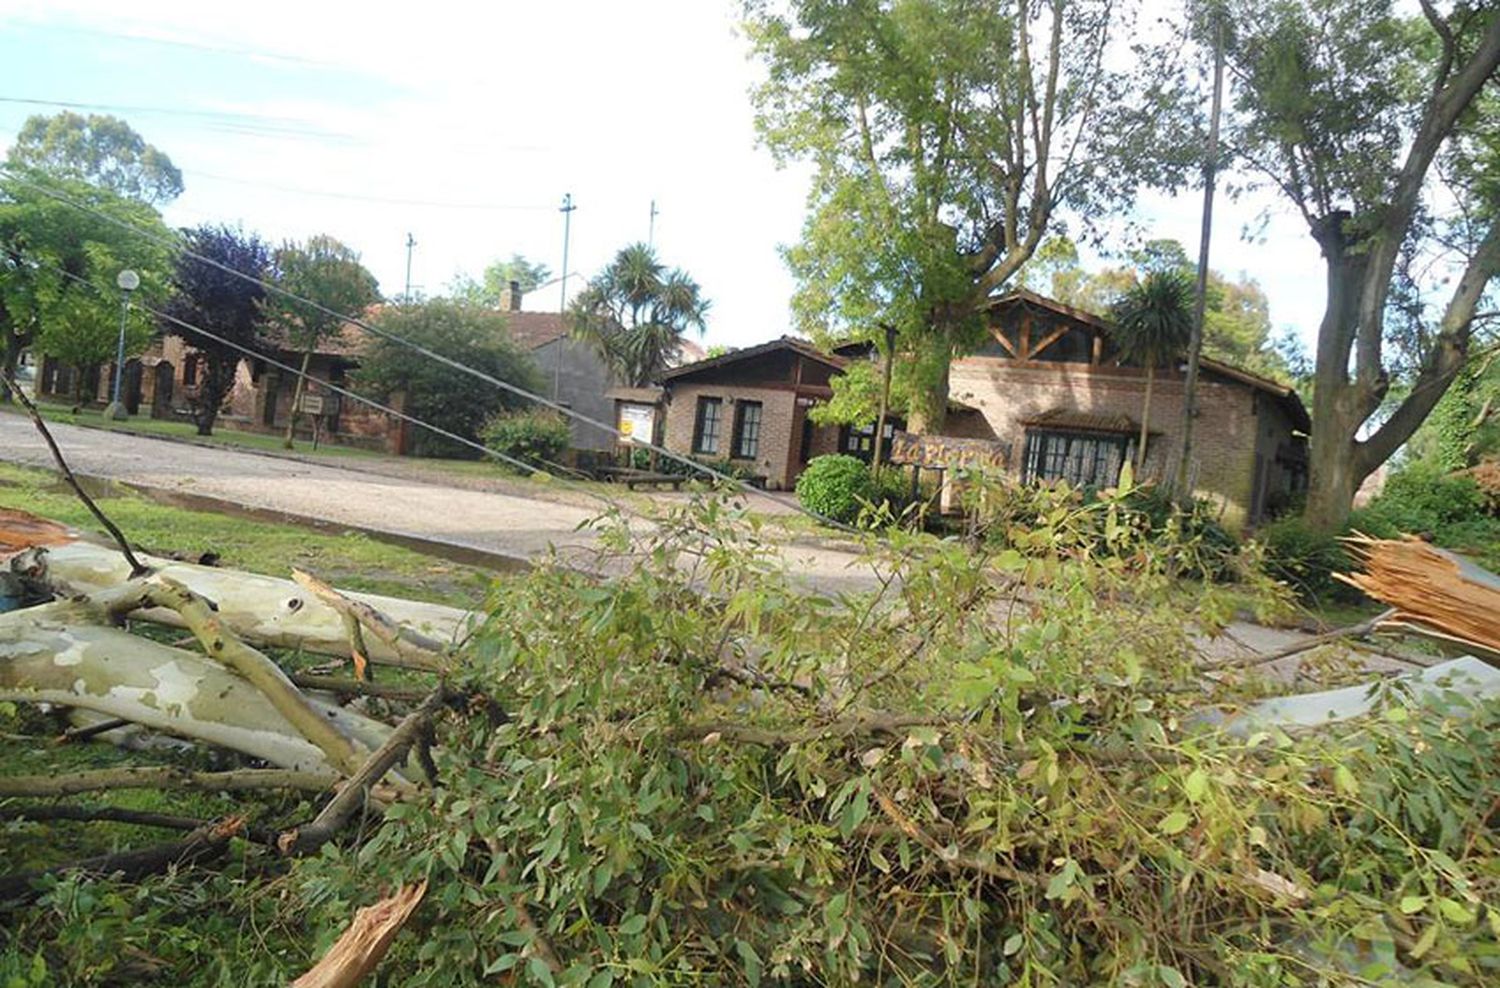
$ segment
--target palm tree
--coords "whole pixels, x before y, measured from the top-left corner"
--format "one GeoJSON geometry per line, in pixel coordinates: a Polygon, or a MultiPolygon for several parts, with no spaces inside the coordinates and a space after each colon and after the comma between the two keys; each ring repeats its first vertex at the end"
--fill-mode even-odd
{"type": "Polygon", "coordinates": [[[1189,341],[1192,334],[1194,285],[1183,272],[1167,270],[1151,272],[1142,281],[1127,291],[1114,308],[1115,338],[1123,360],[1146,367],[1146,381],[1140,433],[1136,454],[1136,474],[1140,477],[1145,459],[1155,372],[1156,368],[1179,355],[1189,341]]]}
{"type": "Polygon", "coordinates": [[[709,302],[701,297],[700,286],[682,269],[666,269],[649,246],[637,243],[623,248],[604,271],[595,277],[571,305],[570,320],[574,336],[593,345],[603,359],[629,386],[647,386],[674,362],[680,353],[683,337],[689,329],[704,333],[709,302]]]}

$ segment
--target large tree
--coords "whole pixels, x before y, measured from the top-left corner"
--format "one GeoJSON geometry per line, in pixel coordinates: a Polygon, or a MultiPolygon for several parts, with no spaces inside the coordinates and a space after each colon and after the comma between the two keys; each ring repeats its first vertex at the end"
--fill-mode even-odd
{"type": "Polygon", "coordinates": [[[1497,174],[1494,160],[1470,151],[1494,144],[1497,114],[1480,112],[1479,102],[1500,66],[1500,19],[1490,5],[1460,2],[1445,13],[1424,0],[1420,16],[1404,18],[1391,0],[1349,0],[1316,4],[1269,0],[1244,0],[1236,5],[1229,59],[1237,90],[1231,140],[1249,167],[1269,179],[1298,210],[1322,253],[1326,268],[1326,297],[1316,351],[1308,520],[1326,531],[1343,526],[1359,483],[1405,443],[1433,408],[1465,363],[1480,301],[1500,267],[1500,215],[1480,207],[1497,174]],[[1408,376],[1402,400],[1390,403],[1403,355],[1408,376]],[[1441,271],[1455,275],[1445,288],[1441,271]]]}
{"type": "Polygon", "coordinates": [[[359,254],[331,236],[317,234],[301,244],[287,243],[272,254],[275,285],[281,290],[268,293],[266,304],[268,318],[285,336],[293,349],[301,353],[301,363],[284,438],[284,446],[290,450],[311,358],[319,345],[341,331],[348,318],[362,318],[368,308],[380,299],[376,278],[361,264],[359,254]]]}
{"type": "Polygon", "coordinates": [[[159,206],[178,197],[183,190],[182,175],[167,155],[145,141],[126,121],[109,115],[81,115],[66,110],[53,116],[33,115],[23,125],[9,151],[6,163],[9,168],[38,171],[58,178],[86,182],[124,197],[159,206]]]}
{"type": "Polygon", "coordinates": [[[163,321],[162,331],[180,336],[204,358],[195,393],[188,395],[198,435],[210,436],[218,414],[233,385],[244,348],[253,350],[259,345],[266,291],[261,281],[270,270],[271,250],[257,235],[226,226],[207,224],[181,232],[187,252],[176,255],[169,281],[171,293],[164,307],[171,319],[163,321]],[[187,327],[204,329],[220,339],[214,339],[187,327]]]}
{"type": "MultiPolygon", "coordinates": [[[[152,208],[91,185],[34,174],[0,180],[0,365],[6,379],[14,373],[22,349],[33,348],[75,368],[75,398],[81,402],[84,371],[116,358],[122,306],[115,278],[127,267],[139,273],[141,286],[134,296],[147,301],[159,296],[168,264],[166,249],[120,224],[144,228],[163,239],[171,235],[152,208]]],[[[126,323],[126,355],[137,353],[152,339],[153,325],[140,308],[134,308],[126,323]]]]}
{"type": "MultiPolygon", "coordinates": [[[[415,355],[408,347],[380,337],[362,355],[355,379],[358,389],[383,402],[404,393],[406,413],[476,443],[482,426],[495,413],[523,405],[514,395],[442,363],[415,355]]],[[[533,392],[541,389],[541,376],[529,354],[510,341],[502,312],[441,299],[418,304],[384,308],[376,318],[376,325],[402,338],[415,342],[485,374],[533,392]]],[[[420,428],[414,434],[414,451],[420,455],[438,455],[474,458],[475,450],[420,428]]]]}
{"type": "Polygon", "coordinates": [[[1176,57],[1167,49],[1148,53],[1136,32],[1140,5],[1114,0],[746,0],[747,31],[768,75],[757,94],[759,133],[780,160],[810,160],[817,169],[802,241],[787,254],[799,287],[793,304],[801,328],[815,337],[884,338],[886,326],[894,327],[910,367],[896,376],[907,392],[912,427],[935,432],[944,424],[950,360],[978,339],[988,298],[1008,285],[1065,213],[1085,223],[1128,203],[1142,183],[1177,175],[1174,141],[1193,131],[1176,112],[1184,92],[1176,57]]]}
{"type": "Polygon", "coordinates": [[[649,246],[638,243],[622,249],[604,271],[594,278],[574,300],[569,315],[574,334],[595,346],[604,362],[631,386],[649,385],[678,358],[685,333],[691,330],[704,333],[709,302],[703,298],[698,284],[682,269],[666,269],[649,246]]]}
{"type": "Polygon", "coordinates": [[[465,274],[457,275],[448,286],[448,294],[456,300],[472,305],[498,308],[502,301],[502,294],[508,290],[511,282],[515,282],[523,294],[532,292],[552,276],[547,264],[531,261],[519,253],[513,253],[509,260],[495,260],[484,269],[479,280],[465,274]]]}

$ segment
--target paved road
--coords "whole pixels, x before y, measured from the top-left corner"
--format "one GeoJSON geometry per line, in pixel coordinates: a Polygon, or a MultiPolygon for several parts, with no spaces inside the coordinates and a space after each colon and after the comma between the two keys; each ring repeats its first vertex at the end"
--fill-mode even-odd
{"type": "MultiPolygon", "coordinates": [[[[399,466],[385,473],[58,424],[49,426],[76,474],[118,481],[151,490],[427,541],[517,559],[536,558],[554,547],[572,560],[588,566],[592,537],[576,527],[601,510],[584,497],[545,499],[482,489],[461,480],[449,483],[425,470],[405,476],[399,466]]],[[[783,545],[781,552],[798,578],[825,591],[850,591],[873,588],[876,576],[851,553],[799,545],[783,545]]],[[[1301,632],[1234,622],[1226,636],[1201,642],[1204,655],[1213,662],[1278,651],[1303,637],[1301,632]]],[[[0,459],[51,469],[51,455],[28,420],[18,415],[0,414],[0,459]]],[[[1264,671],[1277,678],[1291,681],[1304,657],[1298,656],[1269,665],[1264,671]]],[[[1359,656],[1371,670],[1394,671],[1400,666],[1374,654],[1359,656]]]]}
{"type": "MultiPolygon", "coordinates": [[[[428,541],[524,560],[546,553],[554,546],[574,559],[586,553],[593,538],[576,527],[603,509],[582,499],[546,500],[441,483],[432,478],[396,476],[299,460],[59,424],[48,425],[73,470],[80,475],[113,480],[148,489],[428,541]]],[[[799,545],[782,548],[788,563],[802,579],[827,590],[850,590],[872,585],[875,579],[851,554],[799,545]]],[[[27,418],[0,413],[0,458],[25,465],[51,468],[54,464],[41,438],[27,418]]]]}

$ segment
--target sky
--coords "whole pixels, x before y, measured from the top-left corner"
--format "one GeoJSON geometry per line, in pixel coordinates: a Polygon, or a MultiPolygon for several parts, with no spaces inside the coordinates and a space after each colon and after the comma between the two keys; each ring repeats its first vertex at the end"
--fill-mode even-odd
{"type": "MultiPolygon", "coordinates": [[[[76,0],[0,0],[0,142],[7,143],[28,116],[75,103],[123,117],[181,168],[186,192],[163,212],[171,225],[236,222],[275,242],[327,232],[357,249],[390,297],[404,292],[410,233],[412,288],[435,295],[459,272],[477,275],[490,260],[519,252],[562,273],[564,194],[573,196],[568,263],[570,297],[623,246],[651,236],[663,262],[689,270],[712,303],[705,343],[744,347],[792,331],[788,302],[794,287],[779,250],[799,238],[811,172],[803,166],[780,170],[756,140],[750,97],[758,72],[737,29],[735,0],[493,0],[489,3],[283,2],[240,4],[144,0],[131,4],[76,0]]],[[[1317,251],[1300,220],[1265,194],[1218,201],[1212,267],[1259,280],[1270,298],[1272,322],[1311,342],[1321,310],[1323,275],[1317,251]]],[[[1176,238],[1197,255],[1200,192],[1145,196],[1135,219],[1151,236],[1176,238]]],[[[528,310],[557,311],[562,285],[554,284],[525,299],[528,310]]],[[[1108,259],[1086,253],[1093,267],[1108,259]]]]}

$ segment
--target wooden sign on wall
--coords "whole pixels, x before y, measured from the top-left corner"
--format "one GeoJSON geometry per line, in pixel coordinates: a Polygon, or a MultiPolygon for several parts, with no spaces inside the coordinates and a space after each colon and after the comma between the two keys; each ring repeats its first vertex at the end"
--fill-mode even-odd
{"type": "Polygon", "coordinates": [[[1010,450],[1009,444],[997,441],[943,436],[917,435],[897,430],[892,438],[889,461],[896,464],[921,466],[931,468],[960,468],[981,467],[1004,469],[1008,463],[1010,450]]]}

